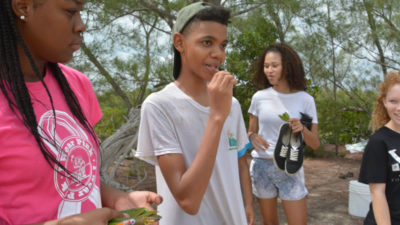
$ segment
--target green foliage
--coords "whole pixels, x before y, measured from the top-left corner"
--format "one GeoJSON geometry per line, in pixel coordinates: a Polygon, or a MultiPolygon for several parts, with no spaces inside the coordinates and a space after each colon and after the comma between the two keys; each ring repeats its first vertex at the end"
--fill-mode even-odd
{"type": "MultiPolygon", "coordinates": [[[[329,90],[320,90],[315,99],[318,113],[319,124],[318,124],[321,143],[335,143],[335,133],[338,139],[338,144],[344,144],[357,142],[368,137],[371,133],[368,127],[370,119],[370,112],[372,111],[373,105],[373,101],[368,103],[368,108],[370,111],[366,111],[358,106],[352,101],[349,98],[343,91],[338,91],[336,102],[334,100],[331,95],[329,90]]],[[[374,95],[374,92],[363,91],[359,91],[358,94],[363,95],[374,95]]]]}
{"type": "Polygon", "coordinates": [[[124,116],[127,112],[127,109],[124,107],[125,105],[122,100],[122,99],[111,91],[110,91],[98,96],[99,101],[103,116],[102,118],[96,126],[95,131],[98,136],[100,140],[104,140],[115,132],[123,123],[125,121],[124,116]]]}
{"type": "Polygon", "coordinates": [[[325,149],[325,145],[320,145],[320,146],[318,149],[314,150],[307,146],[306,147],[304,153],[304,157],[309,158],[320,158],[331,159],[335,157],[336,157],[336,155],[334,151],[328,151],[325,149]]]}
{"type": "Polygon", "coordinates": [[[103,116],[101,121],[96,125],[95,129],[96,135],[97,133],[100,140],[104,140],[108,137],[112,135],[123,123],[125,121],[123,116],[126,115],[126,110],[116,107],[106,107],[102,109],[103,116]]]}
{"type": "Polygon", "coordinates": [[[252,96],[257,90],[252,81],[254,70],[254,64],[266,47],[274,42],[277,38],[276,31],[273,24],[270,23],[263,14],[261,10],[255,10],[246,17],[244,18],[234,18],[232,26],[232,31],[229,36],[230,44],[226,60],[226,65],[228,70],[237,77],[239,83],[235,88],[234,92],[235,96],[241,104],[243,114],[245,119],[246,125],[248,124],[248,115],[247,111],[250,105],[252,96]]]}
{"type": "MultiPolygon", "coordinates": [[[[233,18],[229,30],[229,43],[225,65],[226,69],[236,76],[239,82],[235,87],[234,94],[241,104],[246,126],[248,122],[248,110],[252,96],[257,90],[252,81],[255,61],[265,48],[281,37],[298,52],[303,62],[309,83],[307,91],[315,98],[318,114],[320,135],[322,143],[334,143],[336,133],[339,143],[347,143],[356,141],[369,135],[368,125],[375,94],[376,84],[380,82],[376,75],[381,74],[381,65],[378,51],[373,40],[373,35],[377,35],[381,44],[388,69],[397,71],[400,67],[399,55],[400,49],[400,6],[399,1],[369,0],[340,1],[332,0],[317,1],[313,0],[273,0],[263,1],[250,0],[246,1],[213,1],[232,9],[233,18]],[[364,2],[373,6],[372,15],[375,21],[375,29],[371,31],[364,2]],[[263,3],[259,8],[253,7],[263,3]]],[[[85,43],[122,91],[127,94],[133,105],[140,105],[142,101],[149,93],[159,90],[172,80],[172,57],[170,31],[178,10],[193,1],[182,0],[166,1],[157,0],[151,1],[127,0],[99,1],[87,0],[82,15],[87,27],[85,43]]],[[[127,110],[123,101],[113,91],[114,86],[99,73],[99,69],[80,52],[71,65],[89,76],[98,95],[103,114],[103,120],[95,127],[102,140],[116,131],[124,121],[127,110]]]]}
{"type": "MultiPolygon", "coordinates": [[[[122,124],[126,121],[125,118],[128,112],[128,110],[120,97],[111,90],[103,93],[97,96],[103,114],[102,118],[96,126],[95,129],[96,134],[99,136],[100,140],[104,140],[108,137],[112,135],[116,130],[120,128],[122,124]]],[[[140,87],[127,94],[132,101],[137,99],[140,91],[140,87]]],[[[153,90],[146,90],[144,97],[147,97],[153,90]]],[[[141,102],[137,103],[141,105],[141,102]]]]}

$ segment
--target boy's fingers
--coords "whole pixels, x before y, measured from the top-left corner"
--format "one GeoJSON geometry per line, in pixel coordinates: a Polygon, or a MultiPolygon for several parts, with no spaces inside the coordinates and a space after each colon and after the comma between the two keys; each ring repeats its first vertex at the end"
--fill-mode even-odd
{"type": "Polygon", "coordinates": [[[215,82],[220,83],[226,87],[232,86],[238,83],[237,81],[232,74],[227,71],[218,71],[213,77],[212,81],[214,80],[215,82]]]}
{"type": "Polygon", "coordinates": [[[227,74],[223,77],[222,84],[225,88],[232,88],[234,84],[235,85],[237,82],[237,81],[232,75],[228,73],[229,74],[227,74]]]}
{"type": "Polygon", "coordinates": [[[213,77],[210,82],[210,84],[218,86],[222,81],[223,83],[223,80],[225,76],[226,73],[228,73],[224,71],[220,71],[216,73],[213,77]]]}
{"type": "Polygon", "coordinates": [[[238,82],[234,77],[231,83],[232,86],[236,85],[238,82]]]}

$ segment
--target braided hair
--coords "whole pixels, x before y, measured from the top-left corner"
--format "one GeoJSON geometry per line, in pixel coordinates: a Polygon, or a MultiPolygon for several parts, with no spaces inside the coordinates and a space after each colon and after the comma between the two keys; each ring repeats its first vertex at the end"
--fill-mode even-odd
{"type": "MultiPolygon", "coordinates": [[[[32,56],[22,38],[17,28],[14,13],[12,12],[10,0],[0,1],[0,90],[7,100],[9,107],[22,122],[33,136],[40,150],[48,164],[53,168],[57,165],[62,171],[55,170],[59,172],[63,171],[77,181],[77,178],[61,164],[46,146],[44,141],[49,142],[55,146],[58,151],[62,151],[56,142],[54,135],[50,140],[39,133],[37,120],[33,108],[30,95],[24,80],[24,76],[20,64],[20,58],[17,47],[20,46],[29,60],[31,66],[35,74],[43,85],[49,97],[54,119],[55,117],[55,111],[52,97],[47,86],[44,81],[34,61],[32,56]]],[[[67,104],[71,112],[80,123],[91,135],[95,141],[97,146],[99,145],[98,140],[94,132],[93,128],[84,115],[78,101],[67,80],[57,63],[53,63],[49,62],[47,65],[54,76],[65,98],[67,104]]]]}

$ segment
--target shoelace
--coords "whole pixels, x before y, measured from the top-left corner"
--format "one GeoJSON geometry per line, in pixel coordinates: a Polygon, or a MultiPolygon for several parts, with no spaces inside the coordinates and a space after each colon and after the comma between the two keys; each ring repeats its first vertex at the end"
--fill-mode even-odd
{"type": "Polygon", "coordinates": [[[281,157],[286,158],[288,149],[288,146],[284,146],[283,144],[281,150],[280,155],[281,157]]]}
{"type": "Polygon", "coordinates": [[[290,154],[290,160],[293,161],[298,161],[299,151],[298,149],[291,149],[290,154]]]}

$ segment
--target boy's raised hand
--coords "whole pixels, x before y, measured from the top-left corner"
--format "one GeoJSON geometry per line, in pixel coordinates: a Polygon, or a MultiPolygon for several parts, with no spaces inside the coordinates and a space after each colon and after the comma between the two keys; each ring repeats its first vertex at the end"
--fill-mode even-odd
{"type": "Polygon", "coordinates": [[[214,115],[214,119],[221,120],[223,123],[229,114],[231,109],[233,92],[233,87],[237,82],[233,75],[226,71],[220,71],[215,74],[211,80],[208,85],[208,91],[210,102],[210,117],[214,115]]]}

